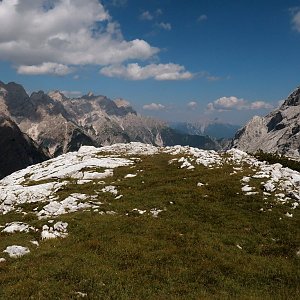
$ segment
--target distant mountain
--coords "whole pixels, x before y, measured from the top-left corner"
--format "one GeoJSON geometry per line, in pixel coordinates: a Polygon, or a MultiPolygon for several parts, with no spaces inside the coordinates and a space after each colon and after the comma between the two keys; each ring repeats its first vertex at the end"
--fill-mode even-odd
{"type": "Polygon", "coordinates": [[[235,134],[240,127],[241,126],[226,123],[214,122],[197,122],[193,123],[185,122],[174,122],[169,125],[174,129],[180,132],[185,134],[198,135],[207,135],[217,139],[229,139],[233,138],[235,134]]]}
{"type": "Polygon", "coordinates": [[[259,150],[271,153],[278,153],[294,157],[299,157],[300,153],[300,87],[298,87],[284,102],[281,106],[264,117],[255,116],[252,120],[247,123],[245,127],[238,131],[233,140],[231,146],[237,148],[253,153],[259,150]]]}
{"type": "Polygon", "coordinates": [[[139,115],[125,100],[121,99],[112,100],[104,96],[95,95],[91,93],[78,98],[69,98],[59,91],[55,91],[47,94],[42,91],[32,93],[29,97],[21,85],[14,83],[5,84],[0,81],[0,111],[16,122],[20,129],[29,136],[41,147],[46,148],[52,157],[70,151],[74,151],[79,149],[81,145],[100,146],[123,142],[141,142],[161,146],[173,145],[175,143],[194,146],[206,149],[219,149],[219,144],[208,137],[202,138],[184,133],[180,133],[173,129],[169,128],[166,122],[139,115]]]}
{"type": "Polygon", "coordinates": [[[140,115],[134,110],[126,100],[122,99],[117,99],[113,101],[104,96],[96,96],[90,93],[79,98],[69,99],[62,95],[57,91],[49,94],[51,98],[61,102],[64,108],[72,118],[73,122],[77,124],[99,145],[109,145],[114,143],[127,142],[141,142],[161,146],[174,145],[174,143],[182,145],[192,145],[206,149],[218,149],[219,145],[208,137],[200,137],[178,132],[168,126],[166,122],[148,117],[140,115]]]}
{"type": "Polygon", "coordinates": [[[30,165],[38,163],[43,161],[49,158],[46,153],[43,152],[27,135],[23,134],[15,123],[5,115],[0,115],[0,179],[10,174],[15,171],[22,169],[30,165]]]}

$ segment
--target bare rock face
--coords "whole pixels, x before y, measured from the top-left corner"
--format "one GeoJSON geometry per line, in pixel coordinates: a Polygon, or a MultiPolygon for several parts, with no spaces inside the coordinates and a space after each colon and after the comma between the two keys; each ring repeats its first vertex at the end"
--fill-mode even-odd
{"type": "Polygon", "coordinates": [[[10,174],[15,171],[22,169],[30,165],[38,163],[43,161],[49,158],[42,150],[38,148],[37,144],[26,135],[21,132],[21,131],[15,123],[5,115],[0,115],[0,179],[10,174]]]}
{"type": "Polygon", "coordinates": [[[282,106],[264,117],[254,117],[245,127],[238,131],[232,142],[231,146],[251,153],[261,150],[265,152],[274,153],[278,153],[294,157],[300,157],[300,86],[286,99],[282,106]]]}
{"type": "MultiPolygon", "coordinates": [[[[11,83],[5,84],[0,81],[0,112],[10,117],[19,127],[22,131],[32,138],[39,146],[47,150],[52,157],[68,151],[71,149],[78,150],[81,145],[87,145],[98,146],[98,144],[72,120],[72,116],[66,111],[62,102],[50,97],[42,91],[35,92],[29,97],[23,87],[15,83],[11,83]]],[[[67,99],[62,93],[61,95],[63,101],[67,99]]]]}

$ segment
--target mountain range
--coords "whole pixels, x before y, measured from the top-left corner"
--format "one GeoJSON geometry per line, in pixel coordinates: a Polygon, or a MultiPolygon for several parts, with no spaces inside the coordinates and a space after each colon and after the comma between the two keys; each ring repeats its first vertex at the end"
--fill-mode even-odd
{"type": "Polygon", "coordinates": [[[64,153],[78,150],[82,145],[95,146],[99,147],[116,143],[141,142],[158,146],[188,145],[205,149],[220,149],[220,145],[213,139],[207,136],[193,135],[179,132],[168,126],[166,122],[143,116],[139,114],[123,99],[112,100],[104,96],[95,95],[91,93],[78,98],[69,98],[59,91],[47,93],[42,91],[34,92],[29,96],[22,85],[13,82],[6,84],[0,81],[0,113],[14,125],[15,130],[21,132],[26,135],[35,151],[41,151],[42,157],[46,153],[48,157],[54,157],[64,153]]]}
{"type": "Polygon", "coordinates": [[[14,171],[55,156],[72,151],[76,151],[83,145],[100,147],[117,143],[140,142],[157,146],[189,145],[196,148],[219,150],[226,148],[237,148],[250,153],[254,153],[260,150],[266,152],[283,154],[288,156],[299,157],[300,153],[300,88],[296,89],[284,102],[281,106],[264,117],[255,116],[241,129],[236,132],[238,126],[229,124],[215,123],[173,123],[169,124],[163,121],[140,115],[123,99],[112,100],[104,96],[89,93],[78,98],[69,98],[59,91],[54,91],[47,94],[43,91],[33,92],[29,97],[22,85],[13,82],[6,84],[0,81],[0,132],[1,138],[0,163],[0,177],[4,177],[14,171]],[[235,136],[229,144],[224,138],[228,139],[235,136]]]}

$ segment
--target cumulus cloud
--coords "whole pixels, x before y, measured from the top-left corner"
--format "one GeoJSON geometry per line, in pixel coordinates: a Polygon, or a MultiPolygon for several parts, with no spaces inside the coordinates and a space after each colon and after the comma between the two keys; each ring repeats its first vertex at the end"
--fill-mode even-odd
{"type": "Polygon", "coordinates": [[[153,20],[154,16],[148,11],[145,11],[141,13],[139,17],[140,20],[144,20],[149,21],[153,20]]]}
{"type": "Polygon", "coordinates": [[[43,63],[40,65],[26,66],[22,65],[17,68],[17,72],[20,74],[33,75],[46,75],[44,74],[56,75],[61,76],[66,75],[72,72],[72,68],[62,64],[52,63],[43,63]]]}
{"type": "Polygon", "coordinates": [[[239,110],[253,110],[266,109],[270,109],[274,107],[270,104],[263,101],[248,102],[248,101],[242,98],[238,98],[233,96],[229,97],[222,97],[214,101],[215,102],[208,103],[207,108],[208,111],[213,111],[215,110],[220,112],[224,111],[239,110]]]}
{"type": "Polygon", "coordinates": [[[124,78],[130,80],[143,80],[153,78],[153,79],[162,81],[165,80],[183,80],[192,79],[194,75],[191,73],[185,70],[184,66],[179,65],[170,63],[168,64],[150,64],[143,67],[136,63],[133,63],[126,66],[120,65],[113,65],[105,67],[100,70],[100,73],[106,76],[111,77],[115,77],[124,78]]]}
{"type": "Polygon", "coordinates": [[[272,109],[273,107],[272,105],[263,101],[256,101],[251,103],[250,103],[249,107],[251,110],[266,109],[272,109]]]}
{"type": "Polygon", "coordinates": [[[172,27],[170,23],[167,23],[161,22],[157,24],[158,27],[165,30],[169,31],[173,28],[172,27]]]}
{"type": "Polygon", "coordinates": [[[202,22],[207,20],[208,19],[207,15],[203,14],[201,15],[197,18],[197,19],[198,22],[202,22]]]}
{"type": "Polygon", "coordinates": [[[1,0],[0,5],[0,17],[1,23],[6,25],[0,27],[0,59],[12,62],[19,67],[18,72],[25,74],[61,74],[70,72],[69,65],[106,65],[120,63],[132,59],[145,60],[158,53],[160,49],[150,46],[145,40],[137,39],[127,41],[123,38],[119,24],[113,21],[109,14],[98,0],[33,0],[22,1],[18,0],[1,0]]]}
{"type": "Polygon", "coordinates": [[[192,109],[196,109],[198,104],[196,103],[198,102],[192,101],[191,101],[187,104],[188,108],[192,109]]]}
{"type": "Polygon", "coordinates": [[[151,104],[144,105],[143,108],[145,110],[153,110],[157,111],[165,109],[165,106],[164,105],[157,103],[159,104],[155,103],[151,103],[151,104]]]}
{"type": "Polygon", "coordinates": [[[293,9],[291,10],[292,14],[292,25],[295,30],[299,32],[300,32],[300,10],[298,7],[297,9],[293,9]]]}

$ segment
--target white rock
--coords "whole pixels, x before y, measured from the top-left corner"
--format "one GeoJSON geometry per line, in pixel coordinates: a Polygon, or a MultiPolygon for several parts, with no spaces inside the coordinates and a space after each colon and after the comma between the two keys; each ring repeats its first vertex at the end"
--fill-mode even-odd
{"type": "Polygon", "coordinates": [[[147,211],[145,210],[141,210],[136,208],[131,211],[136,212],[137,212],[141,215],[145,214],[147,211]]]}
{"type": "Polygon", "coordinates": [[[67,237],[68,233],[67,232],[68,223],[59,221],[52,226],[54,227],[50,227],[46,225],[43,226],[43,229],[41,235],[42,240],[49,239],[59,238],[63,238],[67,237]]]}
{"type": "Polygon", "coordinates": [[[276,187],[275,186],[272,182],[268,181],[264,186],[264,187],[267,192],[271,192],[275,191],[276,187]]]}
{"type": "Polygon", "coordinates": [[[33,240],[31,241],[30,242],[30,243],[38,247],[39,246],[39,242],[34,240],[33,240]]]}
{"type": "Polygon", "coordinates": [[[118,193],[118,192],[115,186],[110,186],[112,185],[104,187],[101,191],[105,193],[108,192],[114,194],[112,195],[117,195],[118,193]]]}
{"type": "Polygon", "coordinates": [[[245,192],[249,192],[253,190],[255,188],[248,186],[250,185],[246,185],[242,187],[242,191],[245,192]]]}
{"type": "Polygon", "coordinates": [[[11,245],[13,246],[9,246],[2,252],[8,253],[9,256],[13,258],[17,258],[27,254],[30,253],[30,252],[29,248],[21,246],[15,245],[11,245]]]}
{"type": "Polygon", "coordinates": [[[123,177],[125,178],[133,178],[137,176],[137,174],[128,174],[123,177]]]}
{"type": "Polygon", "coordinates": [[[1,231],[7,233],[24,232],[29,232],[31,230],[35,231],[35,228],[25,223],[19,222],[10,222],[12,223],[8,223],[4,226],[7,226],[1,231]]]}
{"type": "Polygon", "coordinates": [[[159,214],[160,213],[164,211],[156,208],[154,208],[150,210],[150,214],[151,213],[153,217],[157,218],[159,214]]]}

